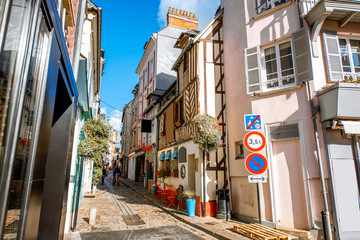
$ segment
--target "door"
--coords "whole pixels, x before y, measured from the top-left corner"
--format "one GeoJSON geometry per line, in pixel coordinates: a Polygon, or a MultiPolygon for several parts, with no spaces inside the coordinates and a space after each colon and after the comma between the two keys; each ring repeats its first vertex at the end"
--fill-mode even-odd
{"type": "Polygon", "coordinates": [[[307,211],[305,194],[304,181],[302,173],[302,164],[300,147],[300,143],[299,139],[287,139],[289,140],[276,141],[272,141],[272,156],[274,176],[274,180],[276,200],[276,207],[278,215],[278,219],[280,219],[280,226],[287,228],[308,229],[307,211]]]}
{"type": "Polygon", "coordinates": [[[188,188],[189,190],[196,191],[196,187],[195,172],[195,155],[193,154],[189,155],[188,156],[188,188]]]}
{"type": "Polygon", "coordinates": [[[357,180],[355,163],[353,155],[351,139],[343,137],[339,130],[327,130],[327,137],[329,157],[332,173],[332,192],[333,202],[337,213],[332,216],[337,219],[338,229],[339,236],[341,240],[354,240],[360,239],[360,201],[359,192],[357,184],[357,180]]]}

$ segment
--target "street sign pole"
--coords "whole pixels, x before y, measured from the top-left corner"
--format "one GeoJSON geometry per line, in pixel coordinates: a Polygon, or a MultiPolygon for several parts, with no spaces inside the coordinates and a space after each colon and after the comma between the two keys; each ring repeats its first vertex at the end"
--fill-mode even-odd
{"type": "Polygon", "coordinates": [[[261,209],[260,192],[260,184],[262,183],[257,183],[257,189],[258,205],[258,212],[259,220],[259,224],[262,224],[262,220],[261,209]]]}

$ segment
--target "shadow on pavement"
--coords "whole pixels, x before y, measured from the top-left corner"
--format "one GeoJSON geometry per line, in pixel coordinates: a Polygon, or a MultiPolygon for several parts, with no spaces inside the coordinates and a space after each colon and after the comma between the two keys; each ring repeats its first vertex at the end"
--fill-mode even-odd
{"type": "Polygon", "coordinates": [[[198,240],[203,239],[188,231],[181,228],[177,226],[165,226],[167,227],[150,228],[146,229],[132,230],[117,231],[101,232],[97,232],[81,233],[81,240],[99,240],[103,239],[110,240],[121,239],[138,240],[142,239],[153,240],[165,240],[169,239],[174,240],[198,240]]]}

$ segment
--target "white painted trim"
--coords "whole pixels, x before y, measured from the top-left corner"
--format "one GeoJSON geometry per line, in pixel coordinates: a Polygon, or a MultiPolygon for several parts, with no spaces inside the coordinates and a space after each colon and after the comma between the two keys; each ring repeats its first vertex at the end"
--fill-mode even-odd
{"type": "Polygon", "coordinates": [[[269,173],[268,175],[269,179],[270,191],[270,195],[272,211],[272,220],[277,226],[279,221],[278,216],[279,215],[277,211],[276,198],[275,191],[274,176],[273,170],[272,145],[270,139],[270,131],[269,129],[272,124],[266,124],[265,128],[265,132],[266,140],[268,144],[266,144],[267,156],[268,161],[269,159],[269,167],[268,169],[269,173]]]}
{"type": "Polygon", "coordinates": [[[312,197],[311,194],[309,178],[307,164],[306,149],[306,145],[304,139],[304,130],[303,125],[301,119],[298,123],[298,127],[299,131],[301,155],[302,163],[302,167],[303,173],[304,183],[306,202],[307,211],[308,219],[308,225],[310,229],[315,227],[313,226],[315,226],[313,213],[312,210],[313,209],[311,201],[312,197]]]}

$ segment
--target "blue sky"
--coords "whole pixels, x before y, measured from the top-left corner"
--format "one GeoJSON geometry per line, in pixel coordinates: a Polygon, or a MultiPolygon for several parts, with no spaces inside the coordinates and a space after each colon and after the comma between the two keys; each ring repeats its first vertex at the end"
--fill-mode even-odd
{"type": "Polygon", "coordinates": [[[106,62],[101,84],[101,110],[116,130],[120,131],[122,111],[123,106],[131,100],[133,96],[131,92],[138,81],[138,76],[135,72],[144,51],[143,47],[146,41],[148,41],[151,35],[166,26],[166,15],[169,7],[185,10],[196,14],[199,21],[199,31],[212,19],[220,3],[219,0],[132,0],[93,0],[95,4],[103,9],[102,30],[102,47],[105,51],[105,56],[106,62]]]}

